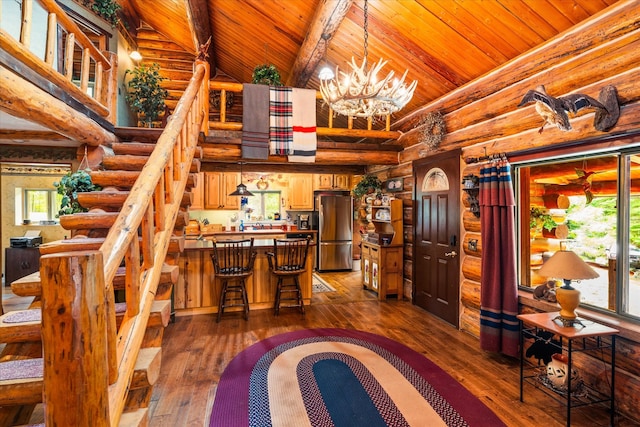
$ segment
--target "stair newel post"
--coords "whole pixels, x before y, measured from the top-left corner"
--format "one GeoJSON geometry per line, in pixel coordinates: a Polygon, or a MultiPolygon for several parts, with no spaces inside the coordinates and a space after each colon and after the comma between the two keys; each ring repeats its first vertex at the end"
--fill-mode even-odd
{"type": "Polygon", "coordinates": [[[206,61],[199,59],[197,59],[194,64],[194,74],[198,66],[205,66],[205,71],[204,78],[202,82],[201,89],[196,97],[196,102],[197,112],[203,114],[203,117],[201,123],[197,123],[197,113],[195,118],[196,122],[195,124],[205,136],[208,135],[209,129],[209,109],[210,107],[209,102],[210,82],[209,78],[210,74],[210,64],[206,61]]]}
{"type": "Polygon", "coordinates": [[[41,256],[42,298],[42,337],[44,360],[44,382],[43,401],[46,407],[45,416],[46,425],[87,426],[110,426],[109,420],[107,322],[107,306],[105,299],[105,289],[102,254],[98,251],[53,254],[41,256]]]}

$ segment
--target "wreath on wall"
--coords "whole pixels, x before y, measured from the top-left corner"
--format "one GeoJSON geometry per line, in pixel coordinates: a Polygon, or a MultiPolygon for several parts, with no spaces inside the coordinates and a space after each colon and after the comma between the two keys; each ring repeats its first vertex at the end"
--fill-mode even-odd
{"type": "Polygon", "coordinates": [[[443,116],[439,111],[427,113],[422,119],[419,124],[421,128],[421,141],[431,150],[435,150],[446,135],[446,125],[443,116]]]}

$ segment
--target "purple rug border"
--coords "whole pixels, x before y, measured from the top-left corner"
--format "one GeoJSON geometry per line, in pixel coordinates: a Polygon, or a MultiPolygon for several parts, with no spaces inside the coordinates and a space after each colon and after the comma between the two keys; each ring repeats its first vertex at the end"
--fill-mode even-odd
{"type": "Polygon", "coordinates": [[[249,380],[252,372],[246,366],[254,366],[265,353],[282,344],[304,338],[334,336],[347,337],[368,341],[391,352],[414,369],[430,383],[460,414],[470,426],[506,426],[497,415],[453,377],[425,356],[399,342],[383,336],[358,330],[335,328],[317,328],[288,332],[264,339],[252,345],[235,356],[224,371],[218,384],[210,421],[210,427],[226,425],[231,421],[236,425],[248,426],[249,380]]]}

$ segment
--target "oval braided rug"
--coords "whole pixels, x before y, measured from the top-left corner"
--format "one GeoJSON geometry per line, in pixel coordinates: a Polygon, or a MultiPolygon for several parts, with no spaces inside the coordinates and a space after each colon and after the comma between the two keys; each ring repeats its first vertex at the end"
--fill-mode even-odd
{"type": "Polygon", "coordinates": [[[487,407],[447,373],[419,353],[397,342],[381,336],[361,331],[341,329],[311,329],[282,334],[261,341],[244,350],[233,359],[222,374],[217,390],[210,421],[210,427],[249,426],[336,426],[340,427],[413,426],[505,426],[503,422],[487,407]]]}

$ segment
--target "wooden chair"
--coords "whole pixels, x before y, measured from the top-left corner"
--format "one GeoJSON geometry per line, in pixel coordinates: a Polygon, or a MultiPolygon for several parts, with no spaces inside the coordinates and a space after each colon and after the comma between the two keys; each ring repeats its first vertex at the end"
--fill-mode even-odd
{"type": "Polygon", "coordinates": [[[273,251],[267,253],[268,260],[270,271],[278,280],[274,307],[275,315],[279,314],[280,305],[282,301],[292,301],[292,303],[284,307],[299,307],[304,316],[305,312],[299,280],[299,276],[306,271],[306,262],[310,241],[310,237],[305,238],[287,239],[274,239],[273,251]],[[285,284],[283,280],[287,278],[291,279],[292,283],[285,284]]]}
{"type": "Polygon", "coordinates": [[[213,249],[211,257],[214,267],[214,280],[221,279],[221,290],[218,307],[217,322],[219,322],[225,308],[239,306],[243,307],[245,320],[248,320],[249,310],[249,306],[245,280],[252,275],[254,263],[257,253],[253,248],[254,238],[247,239],[213,242],[213,249]],[[231,298],[228,302],[227,297],[229,293],[231,298]]]}

